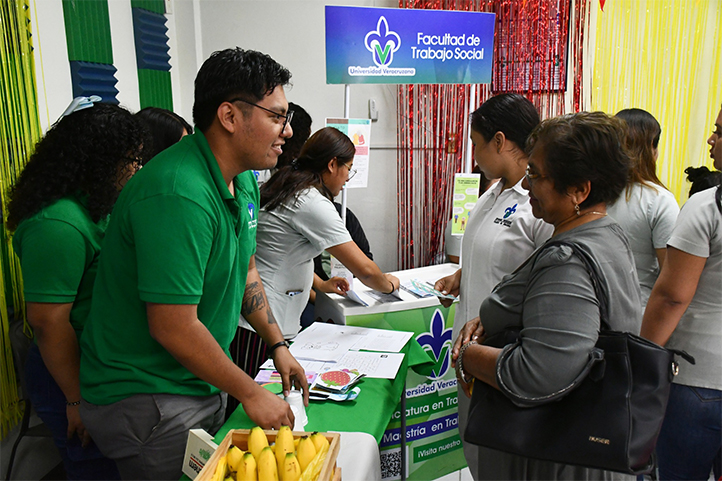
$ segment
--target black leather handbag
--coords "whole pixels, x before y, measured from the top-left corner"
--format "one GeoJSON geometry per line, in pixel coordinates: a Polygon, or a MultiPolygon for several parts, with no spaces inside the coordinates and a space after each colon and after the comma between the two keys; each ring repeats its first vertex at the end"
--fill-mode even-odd
{"type": "MultiPolygon", "coordinates": [[[[608,320],[608,296],[602,290],[603,284],[594,260],[578,246],[570,242],[558,241],[546,245],[567,245],[581,258],[590,274],[600,306],[600,334],[589,361],[582,373],[567,387],[538,401],[535,407],[519,407],[500,391],[478,380],[474,383],[465,440],[474,444],[530,458],[633,474],[649,474],[654,468],[654,450],[665,413],[672,380],[678,369],[674,356],[679,354],[694,365],[694,359],[685,352],[669,350],[636,335],[611,330],[608,320]]],[[[519,342],[517,329],[504,331],[485,340],[483,344],[498,347],[519,342]]]]}

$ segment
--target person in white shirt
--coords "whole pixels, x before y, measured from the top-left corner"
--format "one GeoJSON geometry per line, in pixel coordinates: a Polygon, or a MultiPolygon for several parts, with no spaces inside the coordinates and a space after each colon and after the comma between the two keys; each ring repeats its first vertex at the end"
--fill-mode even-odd
{"type": "MultiPolygon", "coordinates": [[[[671,349],[685,350],[695,358],[697,364],[681,366],[673,382],[665,416],[656,447],[660,480],[697,479],[708,479],[712,470],[714,479],[719,479],[722,474],[722,378],[720,371],[722,359],[722,186],[695,193],[682,208],[667,246],[667,258],[651,293],[643,318],[641,336],[671,349]]],[[[707,141],[715,169],[722,169],[722,108],[715,122],[715,129],[707,141]]]]}
{"type": "MultiPolygon", "coordinates": [[[[532,215],[528,192],[521,184],[526,172],[528,157],[524,150],[528,136],[540,121],[537,110],[527,98],[519,94],[500,94],[487,100],[471,115],[471,139],[474,145],[474,160],[487,178],[499,180],[480,197],[470,215],[461,246],[461,267],[456,273],[438,280],[434,287],[446,294],[459,295],[459,304],[455,314],[452,339],[456,338],[466,322],[478,316],[481,303],[504,276],[512,272],[538,247],[551,237],[554,227],[532,215]]],[[[459,430],[463,439],[470,399],[459,389],[458,403],[459,417],[459,430]]],[[[478,447],[464,442],[464,454],[473,476],[477,479],[478,447]]],[[[442,304],[450,306],[450,301],[442,300],[442,304]]]]}
{"type": "Polygon", "coordinates": [[[634,258],[642,295],[641,299],[643,310],[666,257],[666,247],[679,212],[679,207],[673,194],[667,190],[655,173],[661,129],[656,119],[649,113],[641,109],[633,108],[620,111],[615,116],[624,120],[628,128],[626,145],[632,158],[631,182],[616,202],[608,207],[607,213],[624,229],[630,243],[634,258]]]}
{"type": "MultiPolygon", "coordinates": [[[[301,328],[300,318],[309,298],[309,292],[312,286],[323,291],[344,295],[349,286],[345,279],[336,276],[324,282],[315,276],[313,259],[325,250],[335,257],[363,284],[382,293],[390,294],[399,288],[399,279],[382,271],[354,242],[332,201],[356,172],[353,168],[355,146],[348,136],[333,127],[325,127],[313,134],[304,145],[297,159],[277,171],[260,189],[260,210],[258,222],[256,265],[281,331],[286,340],[294,338],[301,328]]],[[[269,353],[265,344],[259,341],[251,325],[241,317],[239,325],[242,329],[239,338],[240,351],[245,355],[238,364],[253,377],[269,353]]]]}

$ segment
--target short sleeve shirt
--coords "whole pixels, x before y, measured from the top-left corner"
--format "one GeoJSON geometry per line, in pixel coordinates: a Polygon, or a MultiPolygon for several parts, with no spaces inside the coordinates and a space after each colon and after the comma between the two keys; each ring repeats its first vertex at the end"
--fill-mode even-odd
{"type": "Polygon", "coordinates": [[[649,183],[643,185],[636,183],[632,186],[628,201],[626,189],[615,203],[608,207],[608,214],[620,224],[628,238],[633,253],[642,296],[642,307],[646,306],[652,288],[659,274],[659,265],[656,253],[656,249],[666,248],[667,242],[672,233],[679,211],[679,207],[673,194],[660,186],[649,183]]]}
{"type": "MultiPolygon", "coordinates": [[[[352,237],[346,228],[333,203],[325,197],[314,187],[301,192],[297,200],[278,207],[270,212],[262,208],[259,218],[257,241],[256,266],[263,282],[270,306],[285,338],[293,338],[300,330],[300,316],[307,303],[313,280],[313,259],[328,248],[352,241],[352,237]]],[[[241,318],[240,325],[245,328],[252,329],[245,319],[241,318]]]]}
{"type": "Polygon", "coordinates": [[[86,400],[96,404],[108,404],[139,393],[160,393],[201,396],[217,393],[218,389],[193,375],[150,336],[145,303],[196,305],[198,318],[227,353],[237,327],[250,259],[255,251],[255,236],[257,225],[258,187],[251,171],[244,172],[234,179],[235,198],[230,192],[222,176],[216,160],[203,134],[197,131],[157,156],[132,178],[121,192],[108,228],[99,266],[88,325],[82,337],[81,376],[81,393],[86,400]]]}
{"type": "Polygon", "coordinates": [[[694,296],[665,347],[686,351],[695,357],[696,365],[682,363],[679,374],[673,379],[675,383],[720,390],[722,385],[722,296],[720,290],[722,286],[722,215],[717,208],[715,197],[716,188],[711,188],[692,195],[682,208],[668,245],[695,256],[707,258],[694,296]]]}
{"type": "Polygon", "coordinates": [[[550,237],[553,231],[553,226],[533,216],[529,202],[528,191],[521,186],[523,178],[514,186],[502,191],[502,182],[498,182],[484,193],[479,199],[473,209],[462,240],[460,261],[462,268],[462,274],[460,288],[460,304],[455,316],[454,327],[454,339],[467,321],[478,316],[479,307],[495,286],[506,275],[513,271],[550,237]]]}
{"type": "Polygon", "coordinates": [[[70,322],[79,338],[84,327],[90,308],[93,285],[95,279],[101,245],[107,225],[107,217],[96,223],[92,221],[84,200],[74,196],[69,196],[53,203],[19,224],[13,237],[13,247],[20,260],[23,277],[24,298],[27,302],[48,303],[73,303],[70,313],[70,322]]]}

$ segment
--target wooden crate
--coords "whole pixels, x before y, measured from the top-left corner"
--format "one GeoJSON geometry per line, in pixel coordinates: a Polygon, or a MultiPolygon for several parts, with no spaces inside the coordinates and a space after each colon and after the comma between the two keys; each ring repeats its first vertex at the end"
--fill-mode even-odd
{"type": "MultiPolygon", "coordinates": [[[[210,481],[212,478],[219,460],[227,451],[232,444],[245,451],[249,450],[247,442],[250,430],[246,429],[238,429],[229,431],[214,453],[210,458],[196,478],[196,481],[210,481]]],[[[341,470],[336,465],[336,460],[338,456],[340,447],[340,433],[320,433],[328,439],[330,446],[317,481],[341,481],[341,470]]],[[[274,443],[278,432],[274,430],[264,430],[269,443],[269,445],[274,443]]],[[[311,432],[293,431],[294,439],[311,435],[311,432]]]]}

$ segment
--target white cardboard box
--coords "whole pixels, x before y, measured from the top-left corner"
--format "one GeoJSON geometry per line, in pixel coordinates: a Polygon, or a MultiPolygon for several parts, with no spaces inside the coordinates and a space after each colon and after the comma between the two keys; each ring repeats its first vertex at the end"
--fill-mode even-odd
{"type": "Polygon", "coordinates": [[[203,429],[190,429],[183,463],[182,472],[192,479],[195,479],[199,473],[216,449],[219,446],[213,442],[213,437],[203,429]]]}

